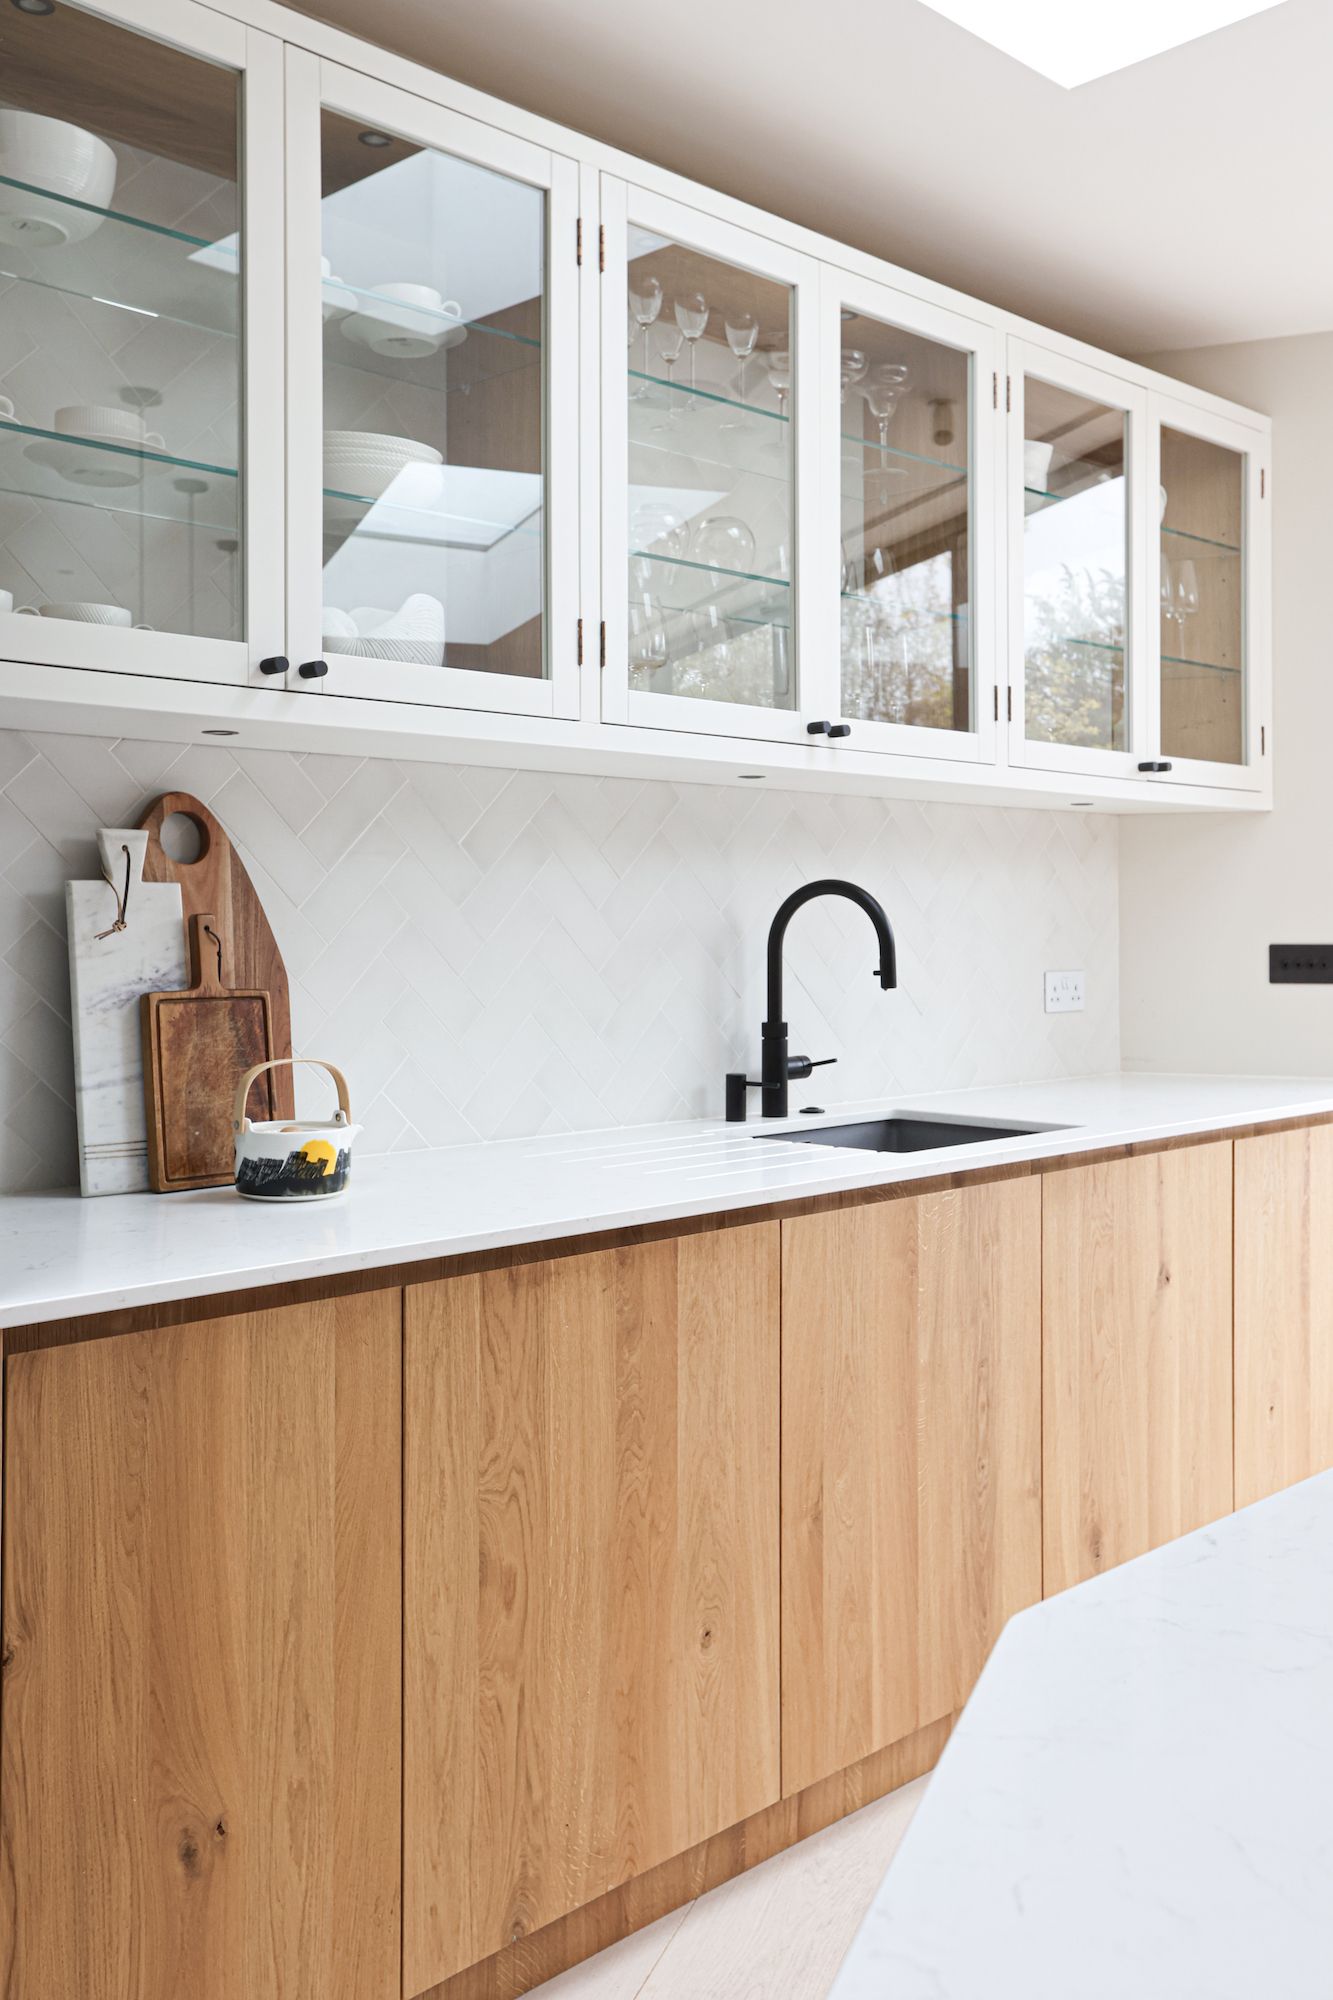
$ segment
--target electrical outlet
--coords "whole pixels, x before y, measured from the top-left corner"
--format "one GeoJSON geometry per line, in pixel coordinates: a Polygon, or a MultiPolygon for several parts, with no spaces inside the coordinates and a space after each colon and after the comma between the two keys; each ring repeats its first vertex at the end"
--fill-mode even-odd
{"type": "Polygon", "coordinates": [[[1045,972],[1045,1010],[1046,1014],[1080,1011],[1084,1010],[1085,974],[1082,969],[1049,971],[1045,972]]]}
{"type": "Polygon", "coordinates": [[[1269,983],[1333,984],[1333,945],[1271,945],[1269,953],[1269,983]]]}

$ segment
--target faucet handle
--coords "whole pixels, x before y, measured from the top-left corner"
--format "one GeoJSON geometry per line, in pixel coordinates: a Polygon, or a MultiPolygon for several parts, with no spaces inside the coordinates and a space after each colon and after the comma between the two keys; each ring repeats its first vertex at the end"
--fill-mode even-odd
{"type": "Polygon", "coordinates": [[[812,1059],[806,1056],[788,1058],[788,1076],[791,1081],[808,1078],[816,1067],[830,1066],[837,1062],[837,1058],[812,1059]]]}
{"type": "Polygon", "coordinates": [[[747,1115],[747,1094],[749,1090],[763,1087],[758,1080],[750,1080],[742,1073],[727,1073],[725,1083],[725,1117],[727,1122],[745,1122],[747,1115]]]}

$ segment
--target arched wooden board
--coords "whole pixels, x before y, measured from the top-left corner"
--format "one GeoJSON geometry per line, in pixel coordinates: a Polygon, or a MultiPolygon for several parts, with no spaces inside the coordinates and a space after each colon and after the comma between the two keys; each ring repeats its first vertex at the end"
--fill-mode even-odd
{"type": "MultiPolygon", "coordinates": [[[[187,935],[191,915],[208,912],[217,916],[223,935],[223,982],[230,987],[267,990],[270,1003],[274,1057],[292,1056],[288,979],[282,957],[257,894],[222,825],[203,803],[189,794],[167,793],[156,799],[137,823],[150,833],[144,868],[145,881],[179,883],[187,935]],[[160,844],[163,821],[176,812],[191,818],[200,831],[201,849],[195,861],[175,862],[160,844]]],[[[282,1119],[295,1116],[291,1071],[272,1071],[274,1115],[282,1119]]]]}

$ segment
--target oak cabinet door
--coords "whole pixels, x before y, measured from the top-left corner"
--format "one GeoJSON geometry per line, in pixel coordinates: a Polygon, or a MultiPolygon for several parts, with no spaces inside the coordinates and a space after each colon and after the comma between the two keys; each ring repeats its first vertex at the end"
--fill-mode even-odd
{"type": "Polygon", "coordinates": [[[19,2000],[390,2000],[399,1993],[400,1295],[394,1291],[14,1354],[7,1358],[4,1542],[3,1849],[4,1992],[19,2000]]]}
{"type": "Polygon", "coordinates": [[[1043,1341],[1044,1587],[1048,1596],[1226,1514],[1232,1507],[1232,1300],[1231,1261],[1232,1147],[1225,1141],[1051,1172],[1043,1177],[1043,1341]]]}
{"type": "Polygon", "coordinates": [[[556,1259],[411,1287],[406,1294],[404,1992],[414,1994],[771,1803],[778,1797],[778,1225],[774,1222],[556,1259]]]}
{"type": "Polygon", "coordinates": [[[783,1789],[787,1796],[960,1708],[1006,1618],[1041,1594],[1040,1455],[1040,1192],[1036,1180],[1024,1179],[901,1199],[783,1222],[783,1789]]]}
{"type": "Polygon", "coordinates": [[[1243,1506],[1333,1465],[1333,1231],[1333,1128],[1328,1125],[1237,1140],[1235,1148],[1235,1505],[1243,1506]]]}

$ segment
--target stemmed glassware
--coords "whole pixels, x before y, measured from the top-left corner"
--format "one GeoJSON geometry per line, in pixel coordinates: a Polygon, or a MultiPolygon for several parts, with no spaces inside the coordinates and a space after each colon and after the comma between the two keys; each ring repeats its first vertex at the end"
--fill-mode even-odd
{"type": "Polygon", "coordinates": [[[908,381],[910,372],[905,362],[879,362],[868,370],[862,392],[870,413],[877,421],[880,452],[879,481],[881,495],[886,498],[890,478],[906,476],[906,468],[888,465],[889,428],[908,381]]]}
{"type": "Polygon", "coordinates": [[[736,395],[741,404],[746,401],[746,378],[748,361],[755,350],[759,333],[759,323],[755,314],[743,309],[726,314],[724,325],[728,346],[740,365],[738,373],[736,395]]]}
{"type": "Polygon", "coordinates": [[[677,296],[674,303],[675,320],[690,348],[690,388],[694,388],[696,383],[695,362],[695,346],[705,332],[709,316],[709,308],[704,294],[699,291],[686,291],[677,296]]]}
{"type": "Polygon", "coordinates": [[[652,272],[631,277],[628,290],[630,311],[642,335],[643,349],[643,373],[648,374],[647,330],[660,316],[663,300],[663,292],[660,280],[652,272]]]}
{"type": "Polygon", "coordinates": [[[1163,614],[1170,621],[1176,624],[1178,632],[1178,645],[1181,656],[1185,654],[1185,621],[1199,611],[1200,593],[1197,568],[1192,558],[1173,562],[1162,559],[1160,590],[1163,614]]]}
{"type": "Polygon", "coordinates": [[[655,338],[657,349],[666,370],[667,398],[668,413],[665,419],[654,425],[655,429],[674,428],[679,422],[679,413],[672,389],[672,371],[681,354],[685,336],[679,325],[670,325],[664,321],[657,328],[655,338]]]}
{"type": "Polygon", "coordinates": [[[854,347],[842,347],[840,358],[841,400],[845,406],[849,389],[863,381],[868,370],[868,358],[864,350],[854,347]]]}

